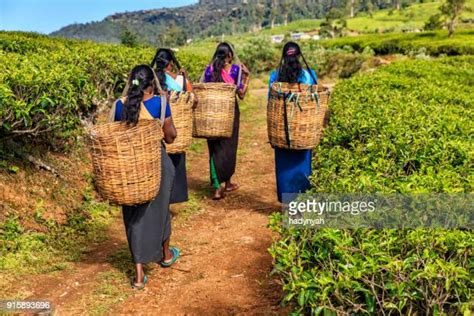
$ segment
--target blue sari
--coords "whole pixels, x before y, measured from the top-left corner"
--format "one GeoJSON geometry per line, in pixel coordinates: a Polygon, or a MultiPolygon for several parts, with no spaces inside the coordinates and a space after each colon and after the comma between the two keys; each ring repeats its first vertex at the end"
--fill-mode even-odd
{"type": "MultiPolygon", "coordinates": [[[[310,182],[308,178],[311,174],[312,170],[311,162],[312,154],[312,150],[292,150],[277,148],[275,148],[275,167],[276,173],[277,193],[279,202],[283,202],[283,193],[300,193],[304,192],[310,188],[310,182]]],[[[313,77],[307,70],[303,70],[298,80],[299,83],[306,84],[317,84],[313,78],[314,77],[317,81],[317,76],[313,69],[312,71],[313,77]]],[[[277,71],[273,71],[270,76],[269,84],[270,88],[273,83],[277,81],[278,75],[277,71]]]]}

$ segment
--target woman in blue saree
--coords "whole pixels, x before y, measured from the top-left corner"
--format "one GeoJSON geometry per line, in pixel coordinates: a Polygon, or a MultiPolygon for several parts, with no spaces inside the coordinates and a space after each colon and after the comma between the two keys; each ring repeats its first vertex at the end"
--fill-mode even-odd
{"type": "MultiPolygon", "coordinates": [[[[181,67],[174,53],[171,49],[159,48],[153,60],[152,65],[155,69],[157,77],[162,86],[162,89],[169,92],[174,91],[178,92],[185,91],[192,92],[192,86],[185,72],[181,67]],[[179,73],[173,72],[173,69],[178,69],[179,73]]],[[[188,186],[186,170],[186,153],[179,153],[177,154],[168,154],[172,161],[175,168],[175,178],[171,195],[171,204],[184,202],[188,200],[188,186]]]]}
{"type": "MultiPolygon", "coordinates": [[[[274,148],[275,152],[275,163],[278,201],[283,202],[283,194],[288,193],[301,193],[310,188],[310,183],[308,178],[311,174],[311,168],[312,150],[295,150],[278,148],[274,148]]],[[[303,83],[301,84],[317,84],[317,76],[314,70],[308,67],[300,49],[299,45],[293,42],[289,42],[284,46],[279,69],[272,72],[269,81],[270,90],[273,82],[303,83]],[[307,69],[303,69],[300,58],[306,65],[307,69]]]]}

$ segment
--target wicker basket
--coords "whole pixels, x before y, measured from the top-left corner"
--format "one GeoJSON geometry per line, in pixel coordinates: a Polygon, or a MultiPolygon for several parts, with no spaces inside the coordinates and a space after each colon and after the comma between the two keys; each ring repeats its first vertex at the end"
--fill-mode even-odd
{"type": "Polygon", "coordinates": [[[173,91],[170,96],[170,105],[172,112],[173,121],[177,131],[177,137],[173,143],[166,146],[167,153],[176,154],[186,152],[190,146],[192,142],[193,120],[193,110],[194,94],[187,92],[177,92],[173,91]]]}
{"type": "Polygon", "coordinates": [[[232,136],[235,111],[236,93],[236,86],[224,83],[198,83],[193,86],[193,90],[198,100],[198,105],[193,112],[193,136],[200,138],[228,138],[232,136]]]}
{"type": "Polygon", "coordinates": [[[314,85],[281,83],[277,82],[272,85],[267,110],[267,121],[268,133],[270,144],[274,147],[299,150],[306,149],[312,149],[318,144],[321,138],[326,114],[328,110],[329,94],[329,90],[321,86],[314,85]]]}
{"type": "Polygon", "coordinates": [[[158,120],[140,120],[135,126],[131,127],[124,123],[119,122],[102,124],[94,127],[89,134],[94,174],[98,191],[101,196],[112,203],[120,205],[135,205],[145,203],[154,199],[158,193],[161,179],[161,149],[162,129],[158,120]]]}

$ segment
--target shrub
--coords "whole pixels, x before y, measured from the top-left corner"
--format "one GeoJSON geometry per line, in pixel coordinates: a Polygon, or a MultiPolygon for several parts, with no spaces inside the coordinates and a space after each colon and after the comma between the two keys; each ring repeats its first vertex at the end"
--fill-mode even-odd
{"type": "Polygon", "coordinates": [[[406,54],[412,50],[424,47],[430,55],[437,56],[444,54],[452,56],[459,55],[470,55],[474,54],[474,30],[470,29],[460,30],[451,38],[449,38],[446,30],[417,33],[400,33],[368,35],[353,37],[347,37],[331,40],[321,41],[320,43],[323,47],[330,48],[341,48],[345,46],[350,46],[355,50],[361,52],[366,47],[370,46],[376,54],[406,54]]]}
{"type": "Polygon", "coordinates": [[[265,72],[271,70],[277,64],[280,57],[279,53],[270,42],[268,39],[262,38],[250,38],[242,47],[238,47],[239,51],[239,56],[244,64],[248,67],[250,71],[255,72],[265,72]]]}
{"type": "MultiPolygon", "coordinates": [[[[114,98],[122,91],[129,71],[137,64],[150,63],[155,49],[147,48],[128,48],[123,46],[95,44],[91,42],[60,39],[55,39],[33,33],[9,32],[0,32],[0,139],[13,136],[19,139],[41,142],[60,148],[66,143],[74,140],[74,136],[81,133],[80,119],[94,116],[97,109],[97,104],[114,98]]],[[[178,55],[182,62],[183,66],[187,68],[192,78],[197,79],[207,63],[202,55],[194,54],[182,54],[178,55]]]]}
{"type": "MultiPolygon", "coordinates": [[[[418,60],[398,62],[377,70],[372,75],[356,76],[338,85],[331,102],[332,116],[324,137],[315,154],[314,172],[311,178],[314,192],[391,192],[412,193],[435,192],[472,192],[473,176],[472,109],[474,100],[471,91],[474,75],[474,57],[456,57],[427,62],[418,60]],[[408,171],[405,167],[408,162],[417,167],[408,171]]],[[[474,233],[470,230],[414,229],[301,230],[280,227],[281,215],[272,215],[272,227],[281,234],[281,239],[273,244],[270,251],[275,261],[274,270],[282,279],[286,302],[292,303],[296,311],[315,314],[337,312],[360,314],[392,313],[401,314],[469,314],[474,285],[471,273],[473,258],[474,233]]]]}

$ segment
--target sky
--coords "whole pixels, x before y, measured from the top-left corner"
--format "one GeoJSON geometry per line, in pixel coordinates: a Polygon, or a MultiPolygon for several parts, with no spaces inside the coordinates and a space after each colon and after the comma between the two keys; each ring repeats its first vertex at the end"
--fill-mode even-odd
{"type": "Polygon", "coordinates": [[[153,9],[165,7],[176,7],[196,3],[198,0],[173,0],[169,1],[165,0],[0,0],[0,30],[11,30],[32,31],[47,34],[57,30],[64,26],[74,23],[81,23],[101,20],[107,16],[118,12],[133,11],[147,9],[153,9]]]}

